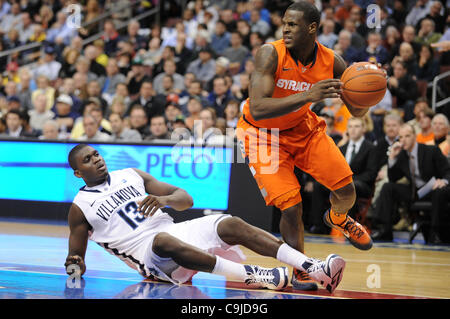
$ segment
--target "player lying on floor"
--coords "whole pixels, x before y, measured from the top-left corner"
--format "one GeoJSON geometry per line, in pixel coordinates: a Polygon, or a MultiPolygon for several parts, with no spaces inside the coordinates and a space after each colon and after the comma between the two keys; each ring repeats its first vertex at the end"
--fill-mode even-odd
{"type": "Polygon", "coordinates": [[[78,264],[81,276],[86,272],[85,257],[88,238],[94,241],[138,271],[143,276],[179,284],[189,281],[196,272],[201,271],[225,276],[229,279],[244,282],[248,287],[257,288],[282,289],[288,285],[287,267],[265,268],[254,265],[246,265],[239,263],[246,258],[237,245],[241,245],[261,255],[275,258],[281,262],[305,271],[316,281],[322,284],[329,292],[333,292],[342,278],[345,262],[339,255],[331,254],[323,261],[308,257],[267,232],[251,225],[236,217],[226,214],[212,215],[175,224],[172,218],[160,209],[169,206],[181,212],[193,206],[193,199],[186,191],[158,180],[145,172],[132,168],[108,172],[105,161],[98,151],[86,144],[79,144],[69,152],[69,163],[77,177],[82,178],[86,184],[77,194],[70,209],[68,220],[70,229],[68,257],[65,264],[67,273],[72,274],[74,267],[70,264],[78,264]]]}

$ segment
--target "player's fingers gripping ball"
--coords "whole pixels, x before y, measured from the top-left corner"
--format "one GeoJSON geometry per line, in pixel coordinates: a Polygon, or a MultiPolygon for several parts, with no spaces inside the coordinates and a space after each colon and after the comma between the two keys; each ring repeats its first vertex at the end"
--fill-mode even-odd
{"type": "Polygon", "coordinates": [[[369,108],[379,103],[385,95],[387,87],[387,81],[385,72],[374,64],[369,62],[359,62],[353,64],[345,70],[341,77],[342,87],[342,95],[346,101],[355,107],[364,108],[369,108]]]}

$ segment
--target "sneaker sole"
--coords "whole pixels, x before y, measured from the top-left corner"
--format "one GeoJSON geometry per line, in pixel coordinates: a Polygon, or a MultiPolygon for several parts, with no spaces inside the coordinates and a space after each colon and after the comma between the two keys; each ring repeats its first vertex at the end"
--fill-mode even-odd
{"type": "Polygon", "coordinates": [[[343,272],[345,268],[346,263],[343,258],[338,255],[334,254],[328,256],[326,260],[327,270],[328,274],[331,279],[329,283],[324,283],[325,288],[331,293],[333,293],[341,281],[343,276],[343,272]]]}
{"type": "Polygon", "coordinates": [[[283,289],[287,287],[289,281],[288,268],[286,267],[279,267],[281,268],[280,273],[280,280],[283,280],[283,285],[279,288],[278,288],[274,290],[279,290],[283,289]],[[284,279],[281,279],[282,278],[284,279]]]}
{"type": "Polygon", "coordinates": [[[367,250],[371,249],[373,245],[373,241],[371,239],[370,242],[367,244],[361,244],[355,241],[351,238],[346,236],[338,227],[334,226],[328,218],[329,211],[327,210],[323,216],[323,220],[326,225],[331,228],[333,228],[343,233],[344,235],[349,241],[353,246],[361,250],[367,250]]]}
{"type": "Polygon", "coordinates": [[[292,287],[294,290],[305,291],[317,291],[318,289],[318,285],[314,282],[292,282],[292,287]]]}

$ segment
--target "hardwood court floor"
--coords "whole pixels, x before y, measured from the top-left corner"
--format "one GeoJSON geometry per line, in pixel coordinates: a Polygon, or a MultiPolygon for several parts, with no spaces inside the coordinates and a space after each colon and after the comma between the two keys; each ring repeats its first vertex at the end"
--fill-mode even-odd
{"type": "MultiPolygon", "coordinates": [[[[86,260],[88,267],[85,277],[86,288],[81,295],[67,293],[67,289],[62,292],[61,286],[66,280],[63,264],[67,253],[68,226],[62,225],[48,225],[22,222],[0,221],[0,298],[132,298],[138,292],[148,291],[147,295],[139,295],[140,298],[217,298],[221,299],[238,298],[283,298],[293,299],[316,298],[394,299],[401,298],[450,298],[450,247],[394,243],[376,243],[370,251],[360,251],[345,242],[336,242],[328,236],[306,236],[306,252],[308,256],[324,259],[329,253],[340,254],[347,262],[342,282],[336,291],[332,294],[323,289],[313,292],[303,292],[295,291],[290,287],[280,292],[250,290],[240,283],[220,280],[205,274],[199,274],[194,277],[192,284],[177,286],[165,283],[155,283],[143,280],[136,272],[92,242],[89,244],[86,260]],[[29,277],[32,284],[28,284],[23,279],[29,277]],[[40,283],[47,288],[40,290],[40,283]]],[[[242,247],[248,258],[247,262],[271,267],[281,265],[278,261],[271,258],[260,256],[242,247]]]]}

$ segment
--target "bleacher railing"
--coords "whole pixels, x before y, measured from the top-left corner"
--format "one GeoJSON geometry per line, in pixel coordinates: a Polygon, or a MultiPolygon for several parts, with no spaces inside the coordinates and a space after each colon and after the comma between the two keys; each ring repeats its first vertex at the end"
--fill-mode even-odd
{"type": "Polygon", "coordinates": [[[436,109],[450,102],[450,97],[447,97],[437,102],[437,98],[438,82],[441,80],[446,78],[450,76],[450,71],[448,71],[438,75],[433,79],[432,92],[432,110],[436,112],[436,109]]]}

